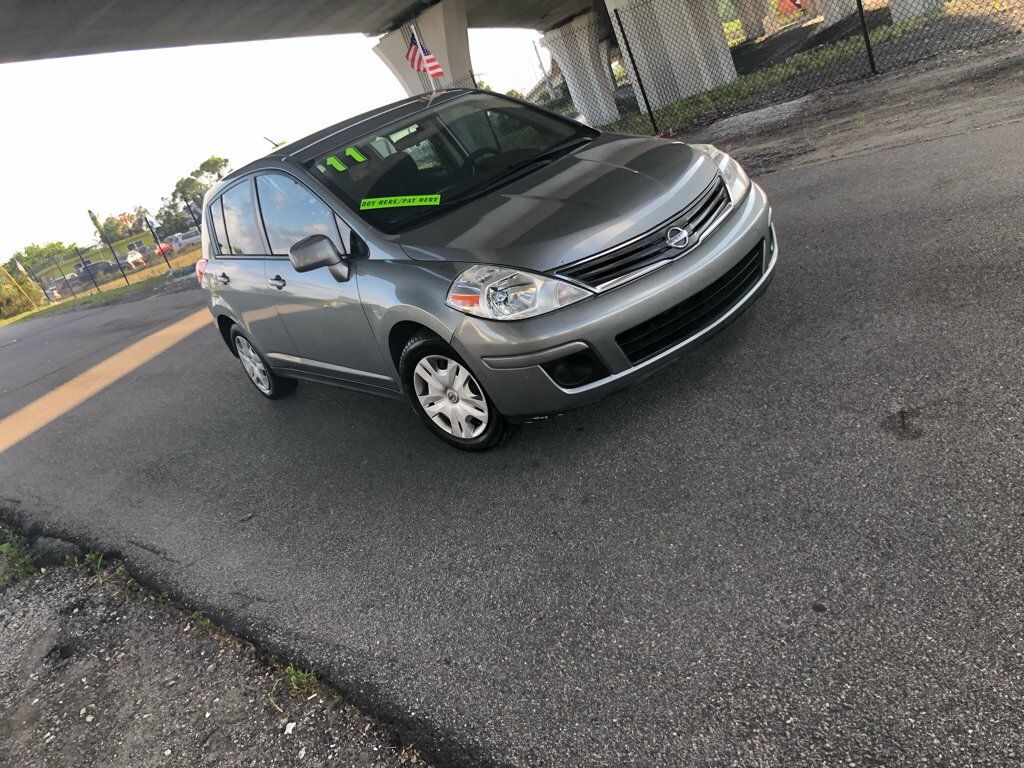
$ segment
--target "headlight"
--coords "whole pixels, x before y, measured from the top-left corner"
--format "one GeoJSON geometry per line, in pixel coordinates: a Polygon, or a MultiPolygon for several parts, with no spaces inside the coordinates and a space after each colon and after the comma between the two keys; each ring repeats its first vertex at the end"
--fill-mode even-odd
{"type": "Polygon", "coordinates": [[[482,264],[469,267],[456,278],[449,290],[446,302],[449,306],[471,315],[494,320],[516,320],[540,315],[574,303],[591,295],[589,291],[560,280],[523,271],[482,264]]]}
{"type": "Polygon", "coordinates": [[[745,171],[738,162],[726,153],[709,144],[693,144],[694,148],[708,155],[718,167],[733,203],[737,205],[750,189],[750,181],[745,171]]]}

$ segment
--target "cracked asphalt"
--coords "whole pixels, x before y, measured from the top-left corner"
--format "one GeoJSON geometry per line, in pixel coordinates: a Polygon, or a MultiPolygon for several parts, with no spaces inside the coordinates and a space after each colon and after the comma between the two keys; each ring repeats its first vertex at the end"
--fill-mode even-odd
{"type": "MultiPolygon", "coordinates": [[[[1004,122],[759,175],[774,207],[781,251],[777,277],[764,297],[727,330],[643,384],[583,411],[522,429],[504,449],[482,455],[459,454],[429,436],[405,404],[304,383],[293,398],[272,404],[255,395],[212,326],[194,334],[0,456],[0,490],[8,515],[31,527],[72,535],[124,556],[133,570],[246,636],[324,673],[360,706],[389,721],[433,762],[452,765],[565,766],[1020,765],[1024,757],[1024,554],[1024,429],[1022,425],[1024,144],[1020,122],[1004,122]]],[[[201,294],[190,292],[0,328],[0,418],[134,341],[202,306],[201,294]]],[[[1020,99],[1020,77],[1000,85],[1020,99]]]]}

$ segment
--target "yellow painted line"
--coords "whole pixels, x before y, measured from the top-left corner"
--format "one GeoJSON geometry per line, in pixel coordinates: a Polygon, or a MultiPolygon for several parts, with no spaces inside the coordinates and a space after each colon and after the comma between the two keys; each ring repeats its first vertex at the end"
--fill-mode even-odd
{"type": "Polygon", "coordinates": [[[187,316],[130,345],[6,417],[0,420],[0,454],[36,432],[181,341],[211,321],[211,314],[204,309],[187,316]]]}

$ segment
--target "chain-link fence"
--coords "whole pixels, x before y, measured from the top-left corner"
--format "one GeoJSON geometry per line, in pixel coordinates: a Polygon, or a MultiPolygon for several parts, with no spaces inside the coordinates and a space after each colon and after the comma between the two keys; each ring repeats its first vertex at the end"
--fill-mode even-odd
{"type": "Polygon", "coordinates": [[[586,13],[545,34],[538,49],[521,54],[537,62],[538,78],[508,92],[595,126],[622,132],[669,134],[725,116],[896,68],[945,51],[965,49],[1024,31],[1024,0],[707,0],[626,0],[608,3],[609,14],[586,13]]]}
{"type": "Polygon", "coordinates": [[[33,283],[40,288],[47,304],[80,299],[94,294],[143,283],[153,278],[162,277],[193,265],[200,256],[198,229],[160,238],[155,245],[152,236],[134,235],[116,243],[98,245],[83,249],[75,248],[62,254],[51,256],[48,260],[33,264],[27,268],[33,283]]]}

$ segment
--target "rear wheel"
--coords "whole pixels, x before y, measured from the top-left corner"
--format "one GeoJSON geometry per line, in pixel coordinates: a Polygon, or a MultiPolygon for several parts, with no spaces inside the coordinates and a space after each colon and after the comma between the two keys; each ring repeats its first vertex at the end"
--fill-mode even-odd
{"type": "Polygon", "coordinates": [[[231,328],[230,339],[244,371],[251,382],[261,394],[270,399],[278,399],[292,393],[296,389],[297,383],[294,379],[289,379],[275,375],[267,362],[240,328],[236,325],[231,328]]]}
{"type": "Polygon", "coordinates": [[[451,347],[434,335],[425,333],[413,337],[407,344],[402,353],[399,367],[404,387],[414,409],[430,430],[444,441],[460,449],[473,451],[486,450],[500,445],[511,434],[511,426],[495,406],[470,369],[451,347]]]}

